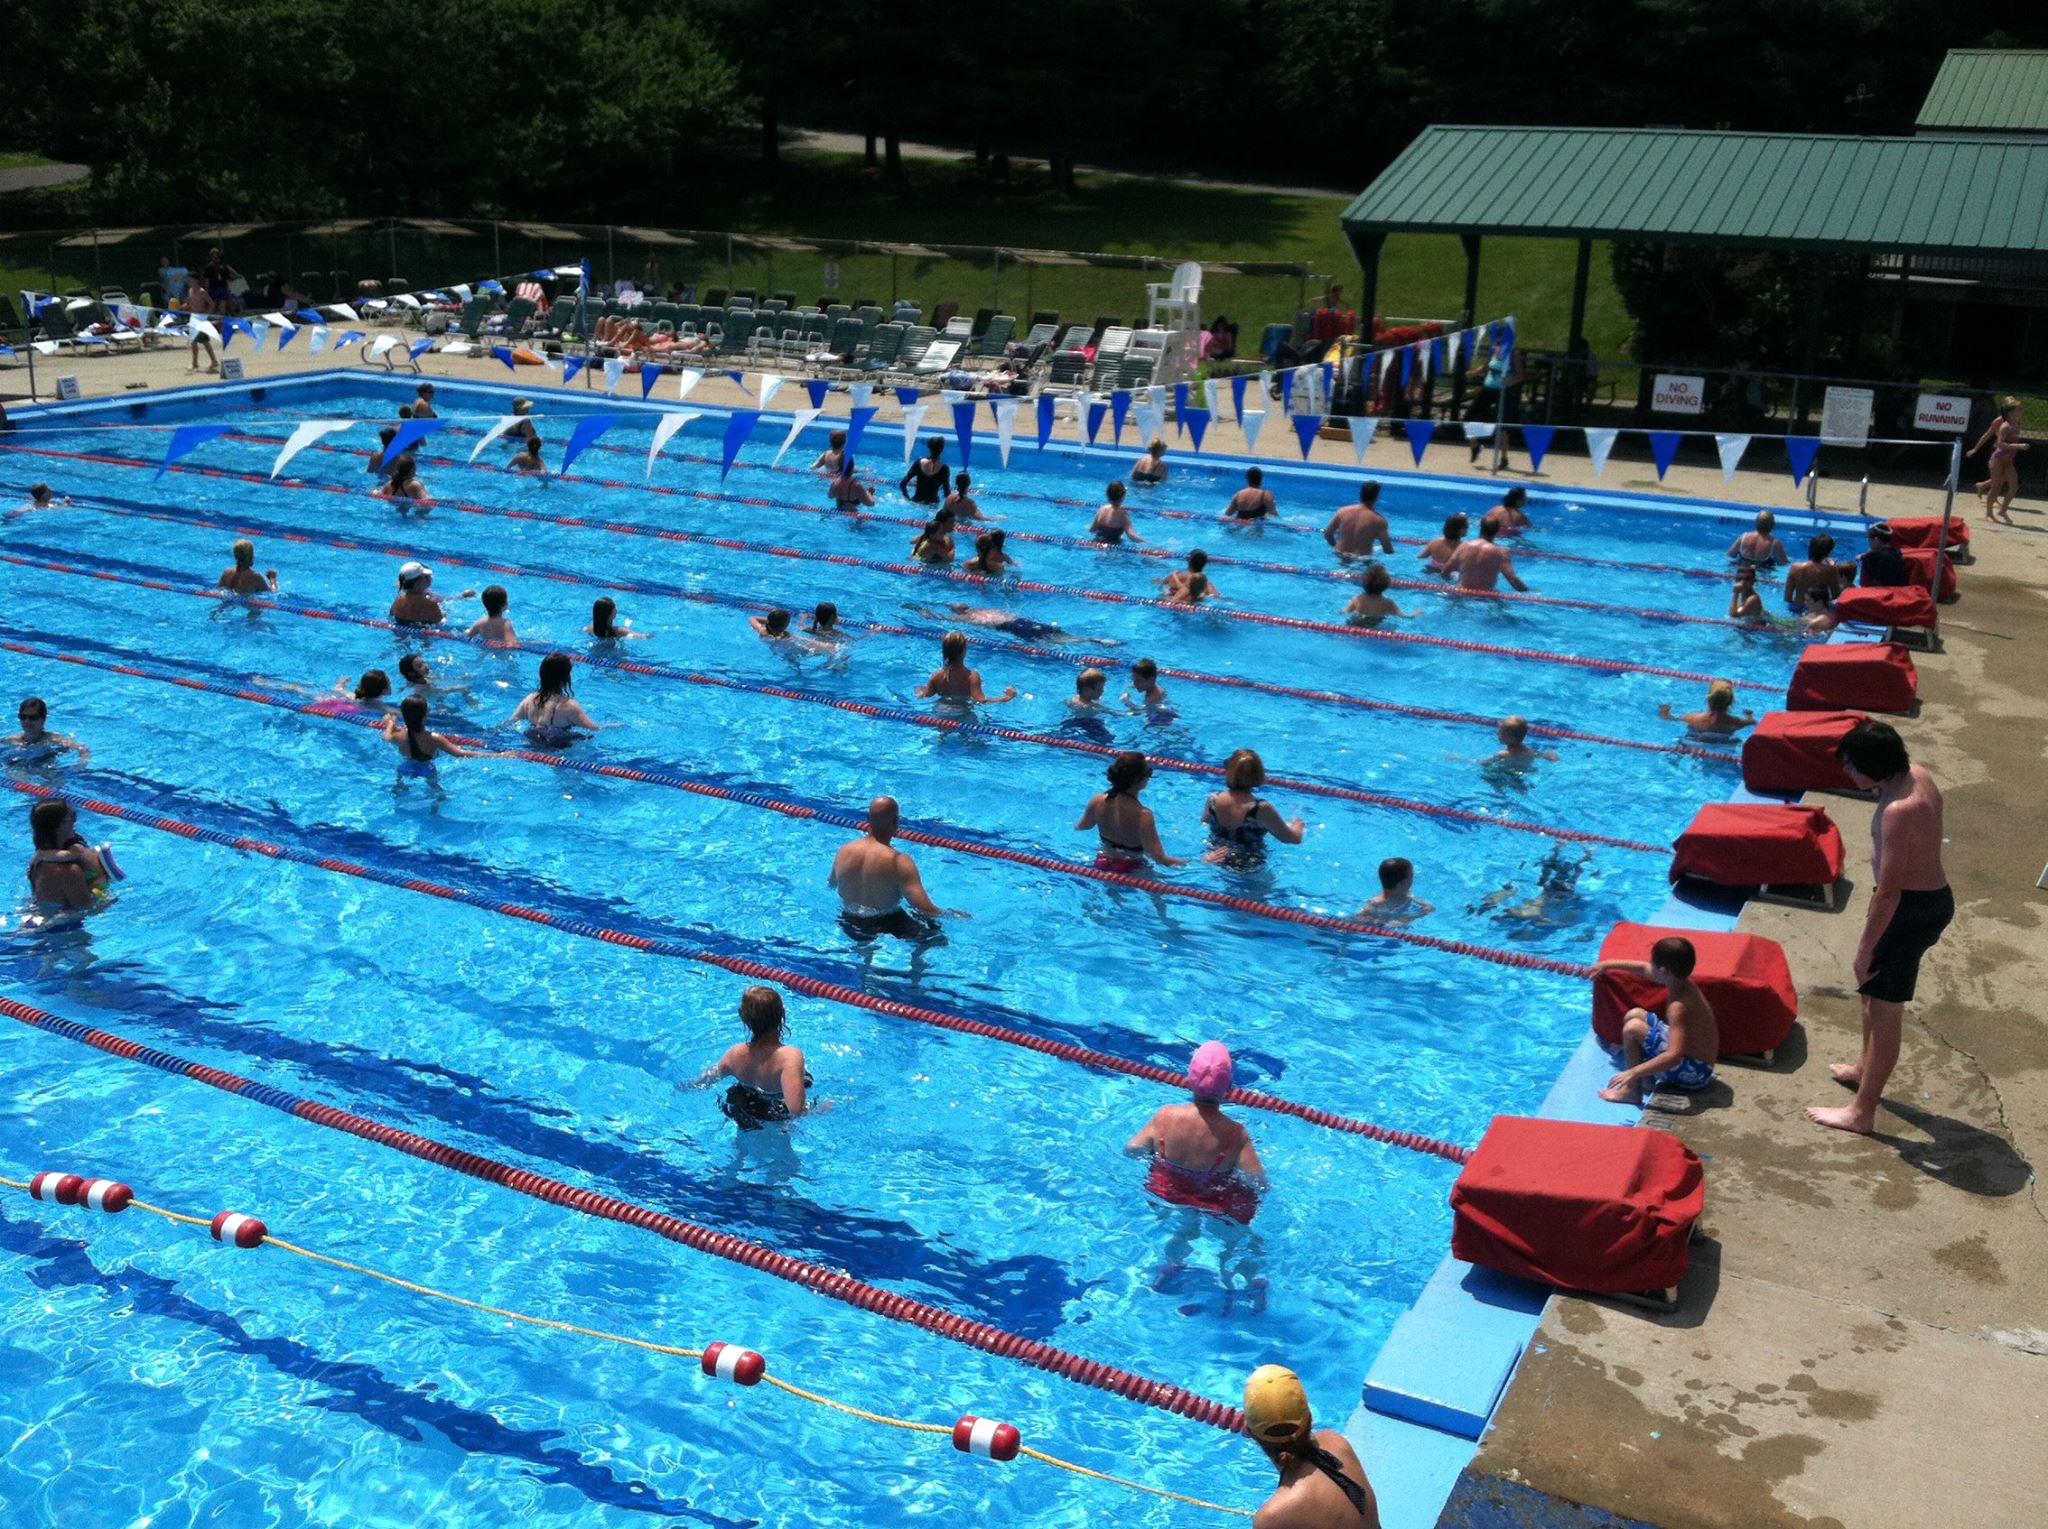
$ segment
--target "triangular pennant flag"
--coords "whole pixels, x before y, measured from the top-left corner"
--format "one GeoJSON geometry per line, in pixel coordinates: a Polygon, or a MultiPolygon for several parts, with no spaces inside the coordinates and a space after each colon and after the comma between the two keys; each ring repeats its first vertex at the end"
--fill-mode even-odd
{"type": "Polygon", "coordinates": [[[309,339],[309,356],[318,356],[324,351],[331,334],[330,328],[322,325],[312,327],[309,339]]]}
{"type": "Polygon", "coordinates": [[[1095,444],[1102,424],[1110,406],[1107,402],[1091,396],[1085,405],[1086,434],[1088,442],[1091,446],[1095,444]]]}
{"type": "Polygon", "coordinates": [[[679,401],[686,399],[691,393],[704,379],[707,374],[704,370],[683,369],[678,375],[678,387],[677,396],[679,401]]]}
{"type": "Polygon", "coordinates": [[[1436,421],[1410,418],[1405,423],[1406,433],[1415,464],[1419,467],[1436,428],[1436,421]]]}
{"type": "Polygon", "coordinates": [[[1266,410],[1256,410],[1247,415],[1240,416],[1237,422],[1245,438],[1247,451],[1255,454],[1258,435],[1267,417],[1266,410]]]}
{"type": "Polygon", "coordinates": [[[640,376],[643,399],[649,396],[665,374],[665,366],[643,362],[640,376]]]}
{"type": "Polygon", "coordinates": [[[1240,373],[1229,378],[1232,395],[1234,417],[1242,421],[1244,414],[1243,400],[1249,379],[1246,375],[1240,373]]]}
{"type": "Polygon", "coordinates": [[[511,349],[503,345],[490,347],[490,354],[509,370],[516,370],[517,364],[511,349]]]}
{"type": "Polygon", "coordinates": [[[971,466],[971,453],[974,434],[973,423],[976,407],[974,402],[963,399],[952,404],[952,411],[956,439],[960,452],[960,464],[963,469],[971,466]]]}
{"type": "Polygon", "coordinates": [[[1399,351],[1400,367],[1400,384],[1404,394],[1408,387],[1414,370],[1415,353],[1412,347],[1404,346],[1399,351]]]}
{"type": "Polygon", "coordinates": [[[592,444],[618,421],[619,415],[588,415],[578,421],[563,452],[557,476],[566,476],[573,462],[592,444]]]}
{"type": "Polygon", "coordinates": [[[744,373],[738,370],[728,369],[723,372],[728,378],[744,392],[746,391],[744,373]]]}
{"type": "Polygon", "coordinates": [[[328,306],[327,312],[333,317],[351,323],[360,321],[360,315],[354,308],[347,304],[341,303],[328,306]]]}
{"type": "Polygon", "coordinates": [[[1375,438],[1381,419],[1376,416],[1351,416],[1348,421],[1352,445],[1357,463],[1363,465],[1367,451],[1375,438]]]}
{"type": "Polygon", "coordinates": [[[1683,439],[1682,433],[1674,431],[1649,431],[1648,436],[1659,479],[1663,479],[1683,439]]]}
{"type": "Polygon", "coordinates": [[[1297,368],[1290,368],[1282,373],[1283,385],[1283,412],[1291,413],[1293,409],[1293,395],[1295,387],[1297,368]]]}
{"type": "Polygon", "coordinates": [[[1221,387],[1219,380],[1212,378],[1204,380],[1203,387],[1204,405],[1211,418],[1220,417],[1221,411],[1220,395],[1221,387]]]}
{"type": "Polygon", "coordinates": [[[759,407],[765,410],[789,379],[779,374],[757,374],[758,383],[757,400],[759,407]]]}
{"type": "Polygon", "coordinates": [[[1530,458],[1531,472],[1538,471],[1555,437],[1555,427],[1547,425],[1528,425],[1519,427],[1523,446],[1530,458]]]}
{"type": "Polygon", "coordinates": [[[1419,340],[1414,342],[1413,349],[1418,367],[1425,382],[1431,377],[1432,351],[1426,341],[1419,340]]]}
{"type": "Polygon", "coordinates": [[[1440,336],[1432,338],[1430,346],[1431,369],[1440,376],[1446,369],[1446,347],[1444,339],[1440,336]]]}
{"type": "Polygon", "coordinates": [[[1184,382],[1174,384],[1174,411],[1179,434],[1185,435],[1185,416],[1189,407],[1190,385],[1184,382]]]}
{"type": "Polygon", "coordinates": [[[1379,379],[1382,385],[1395,359],[1395,352],[1391,350],[1383,350],[1378,353],[1378,369],[1379,379]]]}
{"type": "Polygon", "coordinates": [[[823,412],[815,407],[794,412],[791,427],[782,444],[775,454],[771,462],[771,466],[779,464],[782,458],[807,427],[823,412]]]}
{"type": "Polygon", "coordinates": [[[918,444],[918,431],[927,412],[927,406],[920,404],[912,404],[903,407],[901,413],[903,437],[903,460],[907,468],[913,458],[918,444]]]}
{"type": "Polygon", "coordinates": [[[870,406],[873,394],[874,386],[871,382],[857,381],[848,383],[848,391],[852,406],[856,408],[866,408],[870,406]]]}
{"type": "Polygon", "coordinates": [[[1473,442],[1484,442],[1492,438],[1496,431],[1496,421],[1466,421],[1463,426],[1464,433],[1467,440],[1473,442]]]}
{"type": "Polygon", "coordinates": [[[297,425],[274,461],[269,477],[274,479],[291,460],[308,446],[327,435],[350,428],[354,422],[349,420],[311,420],[297,425]]]}
{"type": "Polygon", "coordinates": [[[268,319],[255,319],[247,324],[253,348],[260,352],[272,327],[268,319]]]}
{"type": "Polygon", "coordinates": [[[665,413],[657,423],[647,460],[646,475],[650,479],[658,456],[674,435],[692,420],[701,416],[703,411],[680,410],[665,413]]]}
{"type": "Polygon", "coordinates": [[[866,428],[879,411],[877,407],[870,405],[857,405],[850,410],[847,423],[846,455],[851,456],[857,453],[866,428]]]}
{"type": "Polygon", "coordinates": [[[1304,461],[1308,458],[1315,437],[1322,424],[1321,415],[1300,414],[1292,417],[1304,461]]]}
{"type": "Polygon", "coordinates": [[[1335,363],[1325,362],[1320,365],[1321,396],[1326,406],[1332,398],[1335,370],[1335,363]]]}
{"type": "Polygon", "coordinates": [[[455,285],[452,289],[455,299],[466,305],[470,301],[473,295],[473,290],[469,284],[464,283],[455,285]]]}
{"type": "Polygon", "coordinates": [[[1784,438],[1788,458],[1795,484],[1802,484],[1812,469],[1820,444],[1820,438],[1816,436],[1800,435],[1788,435],[1784,438]]]}
{"type": "Polygon", "coordinates": [[[1132,402],[1131,392],[1127,389],[1113,389],[1110,395],[1114,441],[1120,444],[1122,435],[1132,402]]]}
{"type": "Polygon", "coordinates": [[[176,462],[210,440],[227,433],[235,427],[225,424],[205,424],[178,427],[173,433],[156,476],[160,478],[176,462]]]}
{"type": "Polygon", "coordinates": [[[1047,444],[1055,423],[1057,398],[1053,395],[1041,394],[1037,401],[1037,447],[1042,451],[1047,444]]]}
{"type": "Polygon", "coordinates": [[[57,342],[49,340],[37,340],[32,343],[32,348],[41,354],[50,355],[56,354],[60,348],[57,342]]]}
{"type": "Polygon", "coordinates": [[[299,332],[300,326],[289,322],[284,322],[279,327],[279,343],[276,349],[281,353],[289,346],[292,340],[299,332]]]}
{"type": "Polygon", "coordinates": [[[1198,454],[1202,449],[1202,442],[1214,413],[1208,408],[1186,408],[1179,413],[1185,433],[1192,440],[1194,449],[1198,454]]]}
{"type": "Polygon", "coordinates": [[[736,460],[741,447],[760,417],[759,412],[752,410],[735,410],[730,416],[723,436],[721,470],[721,482],[725,478],[736,460]]]}
{"type": "Polygon", "coordinates": [[[919,390],[915,387],[899,386],[894,390],[899,404],[906,410],[917,404],[920,394],[919,390]]]}
{"type": "Polygon", "coordinates": [[[485,450],[495,441],[523,420],[526,416],[516,414],[499,417],[480,438],[468,458],[469,463],[474,464],[485,450]]]}
{"type": "Polygon", "coordinates": [[[1716,434],[1715,439],[1725,481],[1730,481],[1752,439],[1750,435],[1716,434]]]}
{"type": "Polygon", "coordinates": [[[590,358],[586,356],[565,356],[563,363],[563,380],[565,384],[571,381],[589,364],[590,358]]]}
{"type": "Polygon", "coordinates": [[[940,393],[941,400],[950,407],[960,404],[967,396],[965,390],[952,388],[941,388],[940,393]]]}
{"type": "Polygon", "coordinates": [[[813,378],[804,380],[804,386],[814,409],[822,412],[825,400],[831,386],[830,380],[822,378],[813,378]]]}
{"type": "Polygon", "coordinates": [[[625,362],[623,358],[613,357],[605,360],[603,364],[603,374],[605,378],[605,389],[608,394],[615,389],[625,373],[625,362]]]}
{"type": "Polygon", "coordinates": [[[1146,445],[1155,440],[1161,439],[1164,423],[1164,406],[1149,402],[1134,405],[1132,415],[1141,443],[1146,445]]]}
{"type": "Polygon", "coordinates": [[[433,337],[427,337],[413,342],[408,349],[408,354],[411,359],[415,360],[432,349],[434,342],[433,337]]]}
{"type": "Polygon", "coordinates": [[[403,454],[429,434],[446,427],[451,422],[438,418],[401,421],[391,442],[385,447],[384,460],[390,461],[403,454]]]}
{"type": "Polygon", "coordinates": [[[222,350],[225,351],[231,345],[233,337],[238,333],[254,335],[254,331],[249,321],[239,317],[228,317],[222,327],[223,333],[222,350]]]}
{"type": "Polygon", "coordinates": [[[1602,475],[1606,464],[1619,432],[1612,429],[1597,429],[1587,428],[1585,432],[1587,449],[1596,476],[1602,475]]]}
{"type": "Polygon", "coordinates": [[[989,400],[991,411],[996,423],[999,457],[1004,466],[1008,465],[1013,442],[1020,400],[1013,396],[999,396],[989,400]]]}
{"type": "MultiPolygon", "coordinates": [[[[359,343],[368,337],[365,332],[354,330],[345,330],[333,343],[334,350],[342,350],[359,343]]],[[[203,328],[210,333],[211,327],[204,325],[203,321],[194,328],[203,328]]]]}

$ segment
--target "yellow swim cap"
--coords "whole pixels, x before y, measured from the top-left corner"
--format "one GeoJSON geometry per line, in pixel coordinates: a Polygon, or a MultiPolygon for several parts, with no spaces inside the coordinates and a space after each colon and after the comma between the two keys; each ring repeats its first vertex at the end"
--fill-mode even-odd
{"type": "Polygon", "coordinates": [[[1278,1445],[1307,1439],[1312,1431],[1312,1419],[1308,1400],[1297,1374],[1282,1366],[1269,1364],[1256,1369],[1246,1382],[1244,1397],[1247,1434],[1259,1442],[1278,1445]]]}

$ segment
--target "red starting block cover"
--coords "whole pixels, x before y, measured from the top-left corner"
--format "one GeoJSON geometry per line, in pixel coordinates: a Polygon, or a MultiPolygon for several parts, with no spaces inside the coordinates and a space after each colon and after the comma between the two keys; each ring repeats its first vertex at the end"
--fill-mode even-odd
{"type": "Polygon", "coordinates": [[[1688,1238],[1704,1207],[1704,1174],[1700,1159],[1673,1136],[1649,1129],[1502,1116],[1495,1118],[1451,1190],[1453,1256],[1496,1271],[1568,1289],[1600,1293],[1631,1293],[1676,1286],[1688,1268],[1688,1238]]]}
{"type": "MultiPolygon", "coordinates": [[[[1616,925],[1602,945],[1599,958],[1647,961],[1657,940],[1674,934],[1691,941],[1698,956],[1693,978],[1715,1013],[1723,1056],[1772,1051],[1785,1042],[1798,1013],[1798,997],[1783,949],[1774,941],[1743,933],[1698,931],[1624,922],[1616,925]]],[[[1659,1012],[1666,991],[1646,976],[1612,971],[1599,973],[1592,982],[1592,1029],[1604,1043],[1619,1045],[1624,1015],[1634,1007],[1659,1012]]]]}
{"type": "Polygon", "coordinates": [[[1715,802],[1704,806],[1677,840],[1669,878],[1691,875],[1718,885],[1741,887],[1775,884],[1830,885],[1840,876],[1844,857],[1841,836],[1822,807],[1715,802]]]}
{"type": "Polygon", "coordinates": [[[1741,748],[1743,784],[1752,792],[1797,794],[1809,790],[1849,790],[1855,787],[1836,756],[1841,740],[1856,726],[1870,719],[1856,711],[1774,711],[1763,714],[1741,748]]]}
{"type": "MultiPolygon", "coordinates": [[[[1901,549],[1901,554],[1915,584],[1924,589],[1932,589],[1938,556],[1934,547],[1901,549]]],[[[1958,580],[1953,557],[1941,557],[1939,561],[1941,572],[1941,589],[1936,597],[1939,603],[1946,603],[1956,599],[1958,592],[1958,580]]]]}
{"type": "MultiPolygon", "coordinates": [[[[1942,516],[1894,518],[1889,521],[1893,534],[1894,545],[1900,549],[1936,547],[1941,539],[1942,516]]],[[[1959,516],[1949,518],[1948,543],[1953,548],[1967,546],[1971,538],[1971,530],[1967,520],[1959,516]]]]}
{"type": "Polygon", "coordinates": [[[1787,707],[1797,711],[1852,709],[1903,714],[1912,710],[1917,692],[1917,674],[1910,655],[1900,643],[1838,643],[1810,644],[1800,658],[1788,690],[1787,707]]]}
{"type": "Polygon", "coordinates": [[[1927,588],[1916,585],[1893,587],[1853,587],[1842,592],[1837,598],[1834,609],[1840,620],[1888,626],[1933,628],[1938,620],[1935,602],[1927,588]]]}

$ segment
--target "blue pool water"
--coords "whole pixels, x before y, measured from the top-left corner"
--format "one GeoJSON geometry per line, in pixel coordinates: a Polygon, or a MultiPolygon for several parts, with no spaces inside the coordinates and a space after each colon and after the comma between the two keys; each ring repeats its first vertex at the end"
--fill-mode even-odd
{"type": "MultiPolygon", "coordinates": [[[[857,948],[835,927],[825,873],[844,830],[732,802],[512,760],[449,761],[439,790],[393,780],[391,749],[365,729],[177,685],[180,676],[300,700],[423,648],[447,685],[434,725],[498,738],[538,660],[274,610],[248,612],[132,581],[210,584],[238,527],[280,573],[288,606],[381,617],[402,549],[437,565],[441,593],[504,581],[523,643],[581,653],[596,581],[626,581],[635,662],[902,710],[937,659],[929,636],[867,635],[838,664],[769,649],[734,608],[677,598],[684,590],[799,608],[832,597],[848,622],[944,627],[950,601],[1013,608],[1123,659],[1648,740],[1675,741],[1656,704],[1697,705],[1700,685],[1463,649],[1371,640],[767,554],[765,544],[896,562],[912,531],[810,515],[818,485],[769,466],[768,425],[721,487],[717,415],[693,423],[646,479],[647,422],[636,409],[562,481],[462,465],[502,397],[444,387],[458,429],[423,446],[421,475],[447,504],[414,518],[367,494],[361,426],[259,483],[296,419],[388,419],[410,388],[348,378],[244,407],[173,405],[12,436],[0,451],[0,499],[41,478],[80,502],[0,529],[0,567],[0,673],[93,749],[87,766],[15,765],[14,777],[851,985],[1176,1069],[1201,1039],[1228,1039],[1245,1085],[1461,1144],[1539,1101],[1586,1021],[1582,982],[927,848],[916,853],[937,900],[972,914],[925,954],[857,948]],[[711,532],[749,548],[659,541],[456,506],[711,532]],[[170,419],[234,423],[179,470],[156,477],[170,419]]],[[[1211,1237],[1176,1290],[1149,1288],[1169,1226],[1120,1147],[1171,1091],[852,1007],[793,998],[791,1027],[831,1108],[788,1133],[736,1134],[692,1078],[739,1034],[734,976],[335,874],[86,816],[131,872],[113,909],[65,930],[7,911],[0,993],[155,1047],[730,1232],[973,1318],[1229,1402],[1255,1364],[1290,1362],[1339,1421],[1382,1338],[1444,1252],[1453,1165],[1276,1115],[1245,1112],[1275,1183],[1255,1223],[1267,1310],[1225,1285],[1211,1237]]],[[[509,1326],[269,1253],[235,1254],[142,1215],[94,1216],[0,1198],[1,1495],[15,1523],[626,1522],[631,1514],[776,1525],[987,1516],[1042,1524],[1199,1522],[1208,1515],[1038,1467],[970,1461],[938,1441],[701,1379],[689,1363],[509,1326]]],[[[120,1177],[160,1205],[260,1213],[279,1236],[476,1299],[673,1343],[744,1342],[787,1378],[875,1411],[946,1424],[967,1411],[1015,1421],[1030,1444],[1095,1468],[1249,1507],[1269,1472],[1242,1440],[922,1333],[633,1230],[563,1211],[16,1025],[0,1048],[0,1173],[56,1167],[120,1177]]],[[[1174,719],[1068,720],[1074,663],[983,645],[973,661],[1021,698],[987,715],[1008,728],[1211,763],[1247,745],[1278,775],[1661,845],[1736,779],[1727,763],[1571,741],[1522,783],[1484,778],[1485,728],[1173,680],[1174,719]]],[[[606,729],[577,755],[855,811],[888,791],[915,825],[1079,862],[1094,846],[1070,826],[1101,779],[1100,756],[587,664],[575,692],[606,729]]],[[[1167,879],[1342,917],[1371,895],[1382,856],[1408,855],[1436,912],[1418,931],[1576,964],[1662,896],[1664,857],[1596,844],[1554,924],[1509,919],[1553,841],[1500,827],[1274,788],[1309,837],[1248,876],[1197,863],[1167,879]]],[[[1631,610],[1497,604],[1406,592],[1410,632],[1755,680],[1744,706],[1774,705],[1796,655],[1786,638],[1633,615],[1638,606],[1721,615],[1726,586],[1623,563],[1718,568],[1735,516],[1674,516],[1540,498],[1531,546],[1610,562],[1522,561],[1537,591],[1631,610]]],[[[1018,450],[1006,470],[983,440],[974,463],[984,508],[1014,531],[1076,534],[1122,456],[1018,450]]],[[[1170,484],[1135,496],[1141,532],[1161,544],[1327,569],[1314,534],[1228,531],[1152,512],[1218,510],[1238,471],[1178,455],[1170,484]]],[[[1170,562],[1018,540],[1026,578],[1142,596],[1170,562]]],[[[1333,620],[1351,591],[1320,577],[1217,566],[1236,607],[1333,620]]],[[[1208,777],[1161,768],[1147,794],[1169,849],[1193,854],[1208,777]]],[[[1424,480],[1390,484],[1383,505],[1404,537],[1487,501],[1424,480]]],[[[1356,479],[1267,469],[1287,515],[1318,527],[1356,479]]],[[[559,443],[576,408],[547,398],[541,428],[559,443]]],[[[887,477],[898,446],[878,428],[863,453],[887,477]]]]}

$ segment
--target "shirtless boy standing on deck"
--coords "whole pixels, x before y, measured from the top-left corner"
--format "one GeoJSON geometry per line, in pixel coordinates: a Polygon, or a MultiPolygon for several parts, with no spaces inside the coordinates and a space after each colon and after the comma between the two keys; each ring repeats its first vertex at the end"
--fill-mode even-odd
{"type": "Polygon", "coordinates": [[[1956,906],[1942,866],[1943,799],[1927,769],[1912,763],[1898,732],[1887,723],[1867,721],[1851,729],[1837,752],[1855,786],[1879,792],[1872,824],[1872,895],[1853,968],[1862,1002],[1863,1045],[1858,1063],[1830,1065],[1834,1080],[1857,1091],[1849,1106],[1808,1108],[1807,1116],[1820,1125],[1864,1135],[1874,1130],[1876,1107],[1900,1053],[1904,1004],[1913,998],[1920,961],[1952,921],[1956,906]]]}
{"type": "Polygon", "coordinates": [[[1668,1087],[1695,1093],[1711,1084],[1719,1054],[1718,1026],[1710,1004],[1691,978],[1697,957],[1691,941],[1673,935],[1655,943],[1648,962],[1619,959],[1600,960],[1594,971],[1626,970],[1666,986],[1668,994],[1663,1016],[1635,1007],[1625,1016],[1622,1037],[1625,1065],[1600,1092],[1601,1098],[1620,1103],[1639,1103],[1645,1088],[1668,1087]]]}

